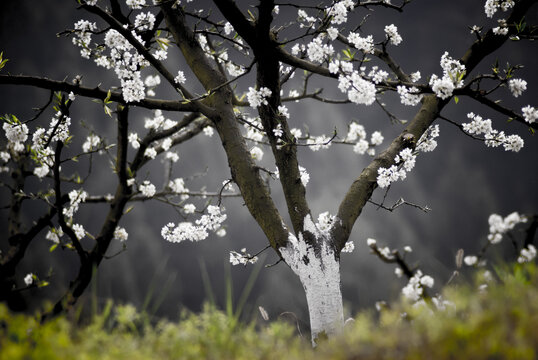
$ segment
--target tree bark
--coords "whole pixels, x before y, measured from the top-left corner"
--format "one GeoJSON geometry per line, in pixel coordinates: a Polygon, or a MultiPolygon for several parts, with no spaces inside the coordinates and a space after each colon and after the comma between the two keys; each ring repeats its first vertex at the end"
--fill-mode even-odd
{"type": "Polygon", "coordinates": [[[305,226],[305,231],[299,233],[298,238],[290,234],[287,246],[279,249],[283,259],[299,278],[305,291],[310,319],[312,345],[316,346],[318,341],[341,333],[343,329],[343,305],[340,284],[340,266],[338,254],[334,247],[334,242],[325,234],[320,232],[312,221],[309,214],[304,220],[305,226]],[[307,243],[304,239],[305,235],[316,240],[313,244],[307,243]]]}

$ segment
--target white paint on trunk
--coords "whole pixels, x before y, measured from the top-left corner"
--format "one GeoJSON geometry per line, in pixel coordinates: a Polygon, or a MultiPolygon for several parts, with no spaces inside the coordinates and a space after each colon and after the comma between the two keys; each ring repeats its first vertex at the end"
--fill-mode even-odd
{"type": "Polygon", "coordinates": [[[279,248],[283,258],[299,278],[305,290],[310,317],[312,340],[314,346],[319,335],[323,333],[329,337],[342,332],[343,328],[343,308],[340,284],[340,270],[339,263],[336,259],[334,251],[328,243],[326,236],[317,229],[311,218],[307,216],[304,223],[304,229],[314,235],[320,244],[318,253],[303,240],[303,236],[300,232],[298,240],[293,234],[289,235],[288,246],[279,248]]]}

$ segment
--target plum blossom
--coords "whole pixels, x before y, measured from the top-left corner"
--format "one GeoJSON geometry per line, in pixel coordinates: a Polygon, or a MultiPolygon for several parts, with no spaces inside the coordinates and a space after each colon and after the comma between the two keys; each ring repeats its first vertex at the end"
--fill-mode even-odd
{"type": "Polygon", "coordinates": [[[374,44],[372,35],[370,35],[364,38],[359,35],[359,34],[352,32],[351,31],[347,38],[350,43],[352,43],[355,48],[364,52],[365,53],[372,54],[374,51],[374,44]]]}
{"type": "Polygon", "coordinates": [[[538,118],[538,108],[533,107],[529,105],[528,105],[522,108],[522,110],[523,116],[525,121],[530,124],[535,122],[538,118]]]}
{"type": "Polygon", "coordinates": [[[184,84],[186,82],[186,78],[183,71],[178,71],[178,75],[174,78],[175,83],[178,84],[184,84]]]}
{"type": "Polygon", "coordinates": [[[396,46],[400,44],[402,41],[402,37],[399,35],[397,27],[393,24],[385,26],[384,30],[387,38],[390,42],[391,44],[396,46]]]}
{"type": "Polygon", "coordinates": [[[115,228],[114,235],[113,234],[114,239],[118,240],[121,242],[125,242],[128,238],[128,234],[125,228],[119,227],[119,226],[115,228]]]}
{"type": "Polygon", "coordinates": [[[150,181],[146,180],[145,180],[139,187],[140,192],[146,197],[151,197],[155,195],[156,191],[156,187],[150,181]]]}
{"type": "Polygon", "coordinates": [[[34,275],[32,273],[28,273],[24,278],[24,282],[26,286],[29,286],[33,284],[34,280],[34,275]]]}
{"type": "Polygon", "coordinates": [[[397,87],[397,91],[400,96],[400,100],[403,105],[414,106],[420,103],[423,97],[423,96],[418,88],[414,87],[409,88],[405,86],[401,85],[400,85],[398,86],[397,87]]]}
{"type": "Polygon", "coordinates": [[[454,89],[462,88],[463,84],[463,77],[466,71],[465,66],[458,61],[453,59],[446,52],[442,55],[440,63],[443,70],[443,77],[441,78],[434,74],[431,77],[429,83],[437,97],[444,99],[451,97],[454,89]]]}
{"type": "Polygon", "coordinates": [[[247,252],[246,248],[242,248],[240,252],[232,251],[230,251],[230,256],[229,260],[232,265],[237,265],[242,264],[240,265],[254,264],[258,261],[258,257],[257,256],[253,256],[247,252]]]}
{"type": "Polygon", "coordinates": [[[322,62],[329,57],[334,54],[334,48],[330,45],[322,43],[322,39],[319,35],[311,41],[307,46],[307,54],[309,59],[313,62],[317,63],[322,62]]]}
{"type": "Polygon", "coordinates": [[[95,149],[99,144],[101,140],[99,137],[93,134],[89,135],[84,143],[83,142],[82,148],[83,152],[88,152],[95,149]]]}
{"type": "Polygon", "coordinates": [[[518,135],[505,135],[503,131],[499,131],[492,128],[492,123],[490,119],[484,120],[482,117],[471,112],[467,114],[467,117],[473,120],[471,122],[462,124],[462,129],[469,134],[475,134],[477,135],[484,134],[484,138],[486,146],[491,147],[496,147],[502,144],[505,150],[506,151],[519,152],[524,145],[523,139],[518,135]]]}
{"type": "Polygon", "coordinates": [[[328,15],[332,17],[331,23],[336,24],[341,24],[347,22],[347,18],[348,10],[353,10],[354,6],[354,2],[351,0],[343,0],[337,2],[330,7],[328,11],[328,15]]]}
{"type": "Polygon", "coordinates": [[[531,244],[528,244],[526,248],[521,249],[520,254],[517,260],[519,264],[520,263],[529,262],[536,258],[537,252],[537,250],[535,246],[531,244]]]}
{"type": "Polygon", "coordinates": [[[260,161],[262,160],[264,153],[262,149],[256,146],[255,146],[250,150],[250,154],[252,158],[252,159],[260,161]]]}
{"type": "Polygon", "coordinates": [[[268,104],[267,99],[272,94],[271,90],[266,87],[262,87],[258,90],[252,87],[249,87],[249,91],[247,93],[247,99],[249,103],[250,107],[255,108],[262,105],[266,105],[268,104]]]}
{"type": "Polygon", "coordinates": [[[350,253],[354,251],[355,247],[353,241],[347,241],[344,247],[341,251],[341,252],[350,253]]]}
{"type": "Polygon", "coordinates": [[[439,135],[439,125],[438,124],[434,125],[431,125],[423,134],[419,140],[417,144],[416,150],[420,152],[430,152],[434,150],[437,146],[437,141],[435,140],[439,135]]]}
{"type": "Polygon", "coordinates": [[[183,222],[176,225],[172,223],[169,223],[162,228],[161,235],[166,241],[177,243],[187,240],[194,241],[198,241],[206,239],[209,235],[209,231],[217,232],[222,228],[221,225],[227,218],[226,214],[222,214],[223,209],[217,206],[209,205],[207,208],[207,214],[205,214],[193,224],[192,222],[183,222]]]}
{"type": "Polygon", "coordinates": [[[508,82],[509,88],[513,96],[516,97],[520,96],[526,89],[527,87],[527,83],[525,80],[517,78],[518,79],[512,79],[508,82]]]}

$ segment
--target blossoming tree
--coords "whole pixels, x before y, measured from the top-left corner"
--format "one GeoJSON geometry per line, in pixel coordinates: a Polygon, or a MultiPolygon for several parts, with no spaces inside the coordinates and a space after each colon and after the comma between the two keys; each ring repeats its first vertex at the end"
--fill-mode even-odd
{"type": "MultiPolygon", "coordinates": [[[[94,268],[100,265],[113,239],[126,241],[128,234],[118,223],[128,211],[128,203],[152,198],[170,203],[190,221],[164,224],[160,235],[170,242],[205,240],[210,232],[223,233],[222,225],[226,218],[220,205],[223,197],[240,195],[273,249],[302,282],[308,303],[313,340],[341,332],[344,323],[340,278],[340,253],[354,250],[349,238],[356,220],[376,189],[386,192],[393,182],[405,179],[421,153],[434,151],[439,133],[438,118],[450,122],[467,135],[504,150],[518,152],[524,145],[522,137],[494,129],[493,121],[471,112],[466,120],[455,122],[442,116],[442,109],[466,96],[512,119],[514,132],[537,129],[538,109],[526,103],[514,110],[496,101],[500,88],[507,88],[515,98],[526,90],[526,81],[516,77],[517,66],[493,67],[490,74],[474,71],[481,61],[509,41],[519,40],[520,47],[536,37],[534,26],[525,24],[525,15],[538,0],[486,0],[484,19],[497,18],[494,28],[472,26],[471,35],[477,39],[459,59],[448,50],[441,56],[439,72],[425,75],[416,69],[404,70],[390,54],[392,48],[406,43],[395,25],[378,23],[385,35],[378,38],[363,32],[364,12],[381,7],[401,13],[412,0],[323,1],[312,5],[270,0],[258,0],[251,6],[231,0],[215,1],[212,10],[196,10],[189,0],[78,0],[79,6],[98,21],[80,20],[67,32],[83,57],[116,74],[117,86],[106,90],[89,80],[58,81],[37,77],[0,73],[0,84],[27,85],[54,91],[55,115],[46,128],[20,121],[15,115],[4,115],[3,127],[7,141],[0,153],[4,168],[10,170],[13,180],[9,217],[9,251],[1,255],[0,269],[3,298],[12,297],[17,266],[29,245],[41,230],[48,229],[47,238],[57,245],[77,252],[80,262],[79,273],[54,308],[53,315],[71,306],[88,286],[94,268]],[[172,164],[178,159],[172,148],[199,134],[217,132],[232,175],[219,191],[194,194],[187,189],[183,178],[170,179],[161,191],[142,175],[142,168],[159,156],[172,164]],[[299,163],[298,148],[303,146],[315,152],[335,144],[351,144],[355,153],[372,157],[370,164],[357,174],[333,216],[326,212],[314,218],[307,200],[306,188],[310,175],[299,163]],[[353,121],[344,136],[337,133],[316,136],[290,125],[292,116],[285,103],[306,100],[337,104],[355,104],[358,112],[363,106],[379,105],[401,132],[386,144],[381,131],[374,131],[369,138],[363,125],[353,121]],[[70,116],[70,108],[84,101],[79,98],[97,99],[103,106],[105,116],[116,117],[116,137],[109,139],[104,134],[90,133],[77,155],[64,155],[72,141],[74,122],[70,116]],[[62,165],[84,157],[109,156],[118,183],[113,195],[91,196],[82,187],[85,179],[67,172],[62,165]],[[82,246],[81,239],[90,234],[75,219],[81,204],[109,203],[108,213],[90,250],[82,246]],[[28,230],[20,227],[20,211],[22,201],[42,201],[48,209],[28,230]],[[403,105],[417,107],[416,114],[409,122],[400,121],[381,100],[386,93],[397,93],[403,105]],[[319,90],[312,90],[308,83],[317,77],[334,84],[342,95],[340,99],[326,99],[319,90]],[[132,107],[154,112],[145,122],[145,134],[130,131],[132,107]],[[269,180],[278,178],[287,206],[286,217],[279,212],[269,190],[269,180]],[[213,196],[217,201],[200,210],[186,200],[190,196],[213,196]],[[43,190],[36,194],[24,193],[26,178],[40,178],[43,190]],[[188,70],[166,61],[171,48],[179,50],[188,70]],[[162,81],[174,91],[175,99],[158,99],[157,85],[162,81]],[[276,170],[259,166],[265,150],[273,154],[276,170]],[[168,120],[162,111],[185,114],[180,120],[168,120]],[[301,86],[288,89],[295,76],[303,76],[301,86]],[[196,93],[194,83],[203,87],[203,93],[196,93]],[[63,190],[68,183],[73,190],[63,190]]],[[[405,267],[398,254],[378,247],[373,239],[367,243],[383,260],[402,263],[401,270],[411,279],[403,292],[416,300],[433,282],[433,278],[405,267]]],[[[494,237],[524,220],[516,214],[509,219],[493,219],[494,237]]],[[[257,259],[244,251],[229,253],[233,264],[253,262],[257,259]]],[[[31,273],[23,279],[28,287],[45,283],[31,273]]],[[[467,256],[464,262],[474,264],[477,257],[467,256]]],[[[534,248],[527,247],[524,254],[531,254],[534,248]]],[[[6,67],[6,60],[0,59],[0,67],[6,67]]]]}

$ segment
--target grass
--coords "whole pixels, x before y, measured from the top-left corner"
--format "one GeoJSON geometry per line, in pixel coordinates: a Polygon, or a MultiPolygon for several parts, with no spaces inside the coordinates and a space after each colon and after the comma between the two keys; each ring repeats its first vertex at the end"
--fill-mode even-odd
{"type": "Polygon", "coordinates": [[[309,339],[299,337],[294,326],[283,322],[254,321],[247,323],[238,321],[236,312],[219,310],[208,304],[201,313],[183,313],[180,319],[174,322],[162,320],[156,323],[149,320],[149,316],[130,305],[113,305],[110,301],[88,324],[82,325],[65,315],[45,324],[38,324],[37,317],[10,313],[5,306],[0,305],[0,359],[213,359],[478,359],[536,359],[538,346],[538,271],[535,265],[518,265],[497,271],[500,282],[488,284],[487,291],[481,292],[476,289],[483,281],[479,276],[474,284],[454,286],[446,289],[443,296],[453,302],[443,311],[433,311],[427,306],[414,307],[402,302],[391,304],[390,308],[381,312],[364,311],[357,314],[353,323],[347,326],[343,335],[320,344],[315,350],[311,348],[309,339]]]}

